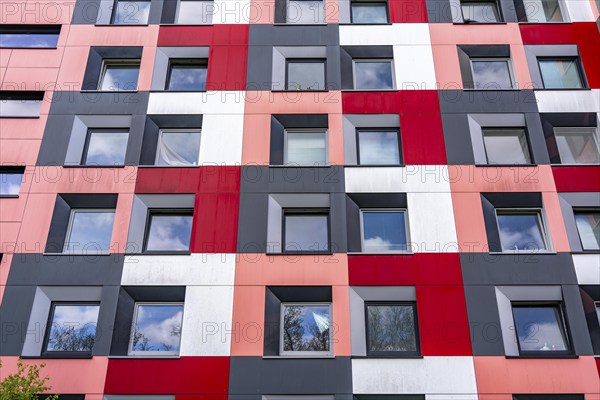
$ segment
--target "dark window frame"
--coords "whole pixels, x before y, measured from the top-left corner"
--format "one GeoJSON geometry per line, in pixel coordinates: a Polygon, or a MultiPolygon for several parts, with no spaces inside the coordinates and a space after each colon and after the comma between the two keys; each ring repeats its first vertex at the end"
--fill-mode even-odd
{"type": "Polygon", "coordinates": [[[504,19],[504,18],[499,0],[460,0],[460,8],[461,16],[463,23],[468,24],[502,24],[507,22],[504,19]],[[497,18],[497,21],[483,21],[483,22],[472,20],[465,18],[463,8],[463,4],[467,4],[469,3],[490,4],[494,4],[497,18]]]}
{"type": "Polygon", "coordinates": [[[334,339],[333,338],[333,302],[305,302],[283,301],[280,304],[280,325],[278,334],[279,336],[279,357],[289,357],[318,358],[333,356],[334,339]],[[310,350],[306,351],[300,350],[284,350],[285,344],[284,340],[285,332],[285,313],[286,307],[295,307],[327,306],[329,311],[329,340],[328,342],[329,350],[310,350]]]}
{"type": "Polygon", "coordinates": [[[537,66],[542,82],[543,87],[539,89],[552,90],[585,90],[590,89],[585,75],[583,66],[580,55],[575,56],[537,56],[536,59],[537,66]],[[581,84],[581,88],[547,88],[544,80],[544,76],[541,69],[540,65],[540,61],[574,61],[575,65],[577,68],[578,76],[581,84]]]}
{"type": "Polygon", "coordinates": [[[383,25],[390,24],[391,22],[390,14],[390,10],[388,2],[384,0],[385,1],[350,1],[350,23],[357,25],[383,25]],[[386,10],[386,14],[387,22],[355,22],[353,16],[353,5],[358,5],[372,7],[376,5],[384,5],[386,10]]]}
{"type": "Polygon", "coordinates": [[[5,194],[7,195],[0,194],[0,199],[7,198],[18,198],[21,191],[21,187],[23,184],[23,179],[25,176],[25,167],[15,166],[0,166],[0,175],[21,175],[21,183],[19,187],[19,193],[15,194],[5,194]]]}
{"type": "Polygon", "coordinates": [[[58,43],[60,39],[60,34],[62,29],[62,25],[58,24],[30,25],[10,24],[6,24],[1,26],[0,27],[0,35],[8,34],[21,35],[56,35],[56,40],[57,44],[51,47],[21,46],[0,46],[0,48],[7,49],[55,49],[58,47],[58,43]]]}
{"type": "Polygon", "coordinates": [[[311,57],[305,58],[285,58],[285,69],[284,84],[285,86],[284,91],[301,92],[305,91],[312,92],[328,91],[327,84],[327,58],[311,57]],[[316,63],[323,64],[324,72],[323,81],[325,86],[321,89],[303,89],[297,90],[289,89],[289,63],[316,63]]]}
{"type": "Polygon", "coordinates": [[[399,128],[371,127],[366,128],[356,127],[355,129],[356,157],[357,165],[371,166],[382,167],[392,166],[396,167],[400,166],[404,166],[404,158],[402,146],[401,133],[399,128]],[[360,160],[360,132],[395,132],[397,135],[397,139],[399,155],[399,164],[362,164],[360,160]]]}
{"type": "Polygon", "coordinates": [[[416,301],[364,301],[365,327],[366,351],[367,357],[379,357],[402,358],[421,357],[421,346],[419,330],[419,321],[416,301]],[[410,306],[412,307],[415,332],[415,337],[416,351],[371,351],[369,345],[369,321],[368,306],[394,306],[396,305],[405,306],[410,306]]]}
{"type": "MultiPolygon", "coordinates": [[[[118,11],[118,2],[145,2],[149,3],[149,7],[153,6],[152,5],[152,0],[114,0],[113,2],[111,15],[110,20],[110,24],[108,25],[115,26],[146,26],[150,24],[149,18],[145,23],[118,23],[120,24],[115,23],[115,19],[118,11]]],[[[150,18],[150,15],[147,17],[150,18]]]]}
{"type": "Polygon", "coordinates": [[[500,242],[501,249],[500,253],[506,254],[535,253],[549,253],[553,252],[553,246],[549,230],[549,225],[544,214],[544,209],[541,207],[494,207],[496,228],[500,242]],[[536,215],[540,229],[540,233],[545,246],[544,250],[542,249],[509,250],[502,247],[502,237],[500,231],[500,225],[498,219],[498,215],[536,215]]]}
{"type": "MultiPolygon", "coordinates": [[[[574,219],[578,214],[600,213],[600,209],[593,207],[573,207],[573,213],[574,219]]],[[[600,253],[600,250],[590,249],[585,249],[583,244],[577,223],[575,223],[578,239],[581,245],[581,253],[596,254],[600,253]]]]}
{"type": "Polygon", "coordinates": [[[143,245],[141,254],[164,255],[182,254],[186,255],[191,254],[192,237],[192,233],[190,230],[190,248],[186,250],[148,250],[147,247],[150,234],[152,217],[158,215],[165,216],[163,215],[174,216],[192,216],[192,230],[193,228],[194,208],[175,208],[155,209],[149,208],[147,212],[144,233],[143,245]]]}
{"type": "Polygon", "coordinates": [[[171,92],[206,92],[206,88],[207,80],[205,80],[204,85],[204,89],[192,90],[180,90],[182,89],[174,90],[169,88],[171,80],[172,71],[173,67],[188,67],[186,68],[203,67],[206,71],[206,76],[208,76],[208,59],[198,58],[185,59],[173,58],[174,59],[169,59],[166,79],[165,80],[165,86],[164,90],[171,92]]]}
{"type": "Polygon", "coordinates": [[[324,208],[282,208],[281,216],[282,220],[281,227],[281,250],[282,254],[296,254],[300,255],[305,254],[332,254],[331,231],[331,214],[330,209],[324,208]],[[294,215],[298,216],[307,215],[312,215],[327,216],[327,242],[328,248],[325,250],[286,250],[286,217],[289,215],[294,215]]]}
{"type": "Polygon", "coordinates": [[[102,63],[100,71],[100,75],[97,83],[97,87],[96,91],[107,92],[135,92],[139,91],[139,77],[141,70],[141,58],[106,58],[102,59],[102,63]],[[138,74],[136,82],[136,87],[133,89],[124,89],[118,88],[118,90],[104,90],[103,86],[107,71],[110,66],[125,66],[127,65],[132,66],[136,65],[138,68],[138,74]]]}
{"type": "Polygon", "coordinates": [[[486,166],[516,166],[514,165],[527,166],[535,165],[531,148],[532,149],[529,132],[526,126],[519,126],[497,127],[499,126],[490,127],[482,126],[481,131],[483,142],[484,151],[486,159],[486,166]],[[524,136],[527,147],[526,151],[526,155],[529,160],[527,163],[519,164],[492,163],[490,164],[487,147],[485,143],[485,135],[486,131],[494,131],[496,130],[498,131],[503,130],[519,130],[523,131],[524,136]]]}
{"type": "Polygon", "coordinates": [[[125,166],[126,160],[127,147],[129,143],[130,128],[88,128],[87,131],[82,154],[80,164],[79,166],[86,167],[118,167],[125,166]],[[128,142],[125,148],[125,155],[124,160],[122,164],[114,164],[102,165],[86,164],[86,161],[89,149],[89,145],[91,140],[92,134],[97,132],[100,133],[127,133],[128,137],[128,142]]]}

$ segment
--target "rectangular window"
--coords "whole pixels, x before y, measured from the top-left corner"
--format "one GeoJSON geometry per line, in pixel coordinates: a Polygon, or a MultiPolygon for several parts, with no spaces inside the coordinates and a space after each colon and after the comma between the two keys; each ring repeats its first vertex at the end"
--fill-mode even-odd
{"type": "Polygon", "coordinates": [[[286,90],[312,91],[319,90],[325,90],[325,81],[326,61],[323,59],[288,59],[286,62],[286,90]]]}
{"type": "Polygon", "coordinates": [[[0,91],[0,118],[35,118],[39,117],[44,96],[44,92],[16,91],[0,91]]]}
{"type": "Polygon", "coordinates": [[[325,0],[287,0],[286,17],[286,23],[291,24],[300,24],[304,25],[317,24],[325,24],[325,0]]]}
{"type": "Polygon", "coordinates": [[[190,243],[193,215],[193,210],[154,210],[149,212],[145,244],[144,248],[146,252],[170,253],[177,252],[188,252],[190,248],[190,243]]]}
{"type": "Polygon", "coordinates": [[[575,219],[579,235],[583,250],[587,250],[596,251],[600,250],[600,211],[596,210],[592,210],[588,211],[575,211],[575,219]]]}
{"type": "Polygon", "coordinates": [[[420,356],[416,303],[400,302],[365,302],[366,324],[367,355],[372,356],[420,356]]]}
{"type": "Polygon", "coordinates": [[[561,8],[561,0],[523,0],[523,3],[528,22],[540,23],[549,22],[564,22],[563,12],[561,8]]]}
{"type": "Polygon", "coordinates": [[[576,89],[584,87],[582,75],[578,60],[574,58],[568,59],[555,59],[539,58],[538,62],[544,88],[551,89],[576,89]]]}
{"type": "Polygon", "coordinates": [[[169,72],[167,80],[166,90],[175,91],[206,91],[207,64],[206,60],[175,60],[170,63],[169,72]]]}
{"type": "Polygon", "coordinates": [[[98,303],[70,303],[52,302],[49,320],[46,330],[45,340],[43,348],[43,355],[86,355],[91,356],[96,336],[96,328],[100,307],[98,303]]]}
{"type": "Polygon", "coordinates": [[[166,166],[194,166],[198,165],[201,131],[198,129],[162,129],[159,133],[155,165],[166,166]]]}
{"type": "Polygon", "coordinates": [[[467,23],[492,23],[501,22],[501,19],[496,1],[474,0],[461,0],[461,9],[463,17],[463,21],[467,23]]]}
{"type": "Polygon", "coordinates": [[[399,140],[399,134],[398,130],[370,129],[368,130],[357,130],[357,156],[359,165],[398,165],[402,164],[399,140]]]}
{"type": "Polygon", "coordinates": [[[594,127],[554,127],[554,133],[559,154],[561,164],[596,164],[600,163],[600,147],[598,137],[598,130],[594,127]]]}
{"type": "Polygon", "coordinates": [[[137,90],[137,86],[140,66],[140,60],[104,60],[101,74],[101,78],[99,82],[99,90],[104,91],[133,91],[137,90]]]}
{"type": "Polygon", "coordinates": [[[0,48],[12,48],[16,49],[25,48],[44,48],[51,49],[56,48],[61,28],[61,25],[0,25],[0,48]]]}
{"type": "Polygon", "coordinates": [[[600,302],[596,302],[595,304],[597,317],[598,317],[598,321],[600,324],[600,302]]]}
{"type": "Polygon", "coordinates": [[[512,89],[513,87],[512,76],[510,68],[510,63],[508,59],[471,59],[471,64],[474,89],[496,90],[503,89],[512,89]]]}
{"type": "Polygon", "coordinates": [[[284,165],[312,166],[319,165],[327,165],[327,131],[303,130],[285,130],[284,158],[284,165]]]}
{"type": "Polygon", "coordinates": [[[393,64],[393,60],[385,60],[381,59],[367,60],[353,60],[354,78],[354,89],[361,90],[389,90],[394,89],[393,64]]]}
{"type": "Polygon", "coordinates": [[[0,169],[0,198],[9,197],[18,197],[20,191],[20,187],[22,183],[23,173],[22,169],[16,170],[17,169],[5,170],[0,169]]]}
{"type": "Polygon", "coordinates": [[[531,160],[527,140],[526,131],[522,128],[482,128],[485,152],[488,164],[530,164],[531,160]]]}
{"type": "Polygon", "coordinates": [[[497,209],[496,214],[498,227],[502,250],[507,252],[516,251],[536,251],[548,249],[546,234],[540,210],[524,209],[520,210],[512,209],[497,209]]]}
{"type": "Polygon", "coordinates": [[[176,19],[176,23],[180,25],[202,25],[211,24],[212,20],[212,16],[214,9],[214,1],[185,0],[180,0],[178,6],[176,19]]]}
{"type": "Polygon", "coordinates": [[[289,209],[283,211],[283,234],[284,252],[293,253],[309,253],[330,252],[329,227],[329,213],[325,210],[303,210],[289,209]]]}
{"type": "Polygon", "coordinates": [[[91,129],[88,132],[82,158],[81,165],[94,166],[124,166],[129,134],[128,130],[105,129],[91,129]]]}
{"type": "Polygon", "coordinates": [[[517,304],[512,304],[512,310],[520,355],[543,355],[570,354],[570,350],[566,330],[564,319],[560,305],[556,304],[517,304]]]}
{"type": "Polygon", "coordinates": [[[167,356],[179,354],[181,334],[183,318],[183,303],[136,303],[130,340],[129,355],[167,356]]]}
{"type": "Polygon", "coordinates": [[[388,23],[388,15],[387,2],[365,1],[361,2],[351,2],[351,22],[357,24],[384,24],[388,23]]]}
{"type": "Polygon", "coordinates": [[[362,252],[383,252],[404,251],[408,250],[407,245],[406,210],[380,209],[366,209],[361,211],[362,241],[362,252]]]}
{"type": "Polygon", "coordinates": [[[111,240],[115,213],[114,210],[106,209],[72,209],[65,239],[63,251],[65,253],[98,252],[106,253],[110,251],[111,240]]]}
{"type": "Polygon", "coordinates": [[[314,303],[282,303],[281,308],[281,322],[280,355],[332,355],[332,349],[330,337],[331,317],[331,304],[325,303],[320,304],[314,303]]]}
{"type": "Polygon", "coordinates": [[[150,0],[116,0],[114,7],[113,20],[112,24],[119,25],[144,25],[148,24],[148,20],[151,2],[150,0]]]}

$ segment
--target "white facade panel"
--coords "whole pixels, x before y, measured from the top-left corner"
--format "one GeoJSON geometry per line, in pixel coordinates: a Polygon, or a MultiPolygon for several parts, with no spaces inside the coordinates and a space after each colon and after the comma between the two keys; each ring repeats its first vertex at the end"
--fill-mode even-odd
{"type": "Polygon", "coordinates": [[[366,46],[383,45],[431,45],[429,27],[427,23],[413,23],[409,24],[373,25],[343,25],[339,26],[340,46],[366,45],[366,46]]]}
{"type": "Polygon", "coordinates": [[[549,113],[554,112],[559,113],[592,112],[600,112],[600,89],[594,89],[589,91],[585,91],[579,90],[575,91],[559,90],[561,91],[546,90],[534,91],[538,105],[539,113],[549,113]]]}
{"type": "Polygon", "coordinates": [[[457,252],[458,248],[451,193],[409,193],[407,195],[409,227],[410,231],[410,240],[413,252],[428,252],[432,253],[449,252],[457,252]]]}
{"type": "Polygon", "coordinates": [[[147,114],[151,115],[158,114],[220,114],[235,115],[244,113],[245,97],[245,92],[241,91],[209,91],[205,92],[184,93],[182,92],[160,92],[150,93],[147,114]]]}
{"type": "Polygon", "coordinates": [[[203,119],[199,159],[201,165],[240,165],[242,158],[243,126],[244,122],[244,118],[243,114],[232,114],[228,115],[220,114],[207,114],[203,119]]]}
{"type": "Polygon", "coordinates": [[[595,22],[594,15],[591,2],[582,0],[565,0],[563,3],[566,7],[568,15],[568,19],[572,22],[595,22]]]}
{"type": "Polygon", "coordinates": [[[250,24],[250,12],[251,8],[250,4],[250,0],[214,0],[214,10],[212,20],[212,24],[250,24]]]}
{"type": "Polygon", "coordinates": [[[404,167],[357,167],[345,168],[346,193],[372,192],[390,193],[397,192],[434,193],[450,193],[450,182],[448,166],[444,165],[413,165],[404,167]]]}
{"type": "Polygon", "coordinates": [[[393,47],[396,88],[400,90],[437,90],[435,71],[431,45],[412,45],[408,46],[395,46],[393,47]]]}
{"type": "Polygon", "coordinates": [[[578,282],[581,285],[600,285],[600,257],[596,254],[574,254],[572,255],[578,282]]]}

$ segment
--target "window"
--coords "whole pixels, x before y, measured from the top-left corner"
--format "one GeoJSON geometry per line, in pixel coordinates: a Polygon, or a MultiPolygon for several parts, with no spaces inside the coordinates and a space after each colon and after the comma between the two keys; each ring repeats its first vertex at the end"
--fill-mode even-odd
{"type": "Polygon", "coordinates": [[[517,337],[517,341],[520,355],[561,354],[569,354],[570,350],[565,327],[565,324],[560,306],[556,304],[517,303],[512,305],[512,311],[517,337]]]}
{"type": "Polygon", "coordinates": [[[595,305],[596,309],[596,313],[598,318],[599,324],[600,322],[600,302],[596,302],[595,305]]]}
{"type": "Polygon", "coordinates": [[[288,59],[286,62],[286,90],[325,90],[325,59],[288,59]]]}
{"type": "Polygon", "coordinates": [[[594,127],[554,127],[554,134],[560,158],[561,164],[596,164],[600,163],[600,150],[598,138],[598,130],[594,127]]]}
{"type": "Polygon", "coordinates": [[[116,0],[114,8],[113,21],[112,23],[116,25],[144,25],[148,23],[148,19],[151,2],[150,0],[116,0]]]}
{"type": "Polygon", "coordinates": [[[496,1],[474,0],[476,1],[468,0],[461,0],[461,9],[463,17],[463,21],[467,23],[490,23],[501,22],[501,19],[496,1]]]}
{"type": "Polygon", "coordinates": [[[308,253],[329,252],[330,248],[329,241],[329,215],[327,211],[323,210],[307,210],[309,211],[290,209],[283,211],[283,232],[284,252],[293,253],[300,253],[304,252],[308,253]]]}
{"type": "Polygon", "coordinates": [[[130,340],[129,355],[179,355],[181,334],[183,318],[183,303],[136,303],[130,340]]]}
{"type": "Polygon", "coordinates": [[[538,62],[544,88],[551,89],[574,89],[583,88],[583,81],[578,59],[552,59],[538,58],[538,62]]]}
{"type": "Polygon", "coordinates": [[[482,131],[487,161],[488,164],[530,164],[531,162],[527,141],[526,133],[524,129],[520,128],[484,128],[482,131]]]}
{"type": "Polygon", "coordinates": [[[138,78],[140,65],[139,60],[104,60],[99,85],[99,90],[104,91],[133,91],[137,89],[138,78]]]}
{"type": "Polygon", "coordinates": [[[170,63],[169,75],[167,81],[167,90],[176,91],[206,91],[207,64],[205,60],[176,60],[170,63]]]}
{"type": "Polygon", "coordinates": [[[285,130],[284,165],[302,165],[306,166],[323,165],[327,164],[327,131],[303,130],[285,130]]]}
{"type": "Polygon", "coordinates": [[[177,210],[173,211],[163,210],[150,211],[146,236],[145,247],[145,252],[189,252],[193,214],[193,210],[177,210]]]}
{"type": "Polygon", "coordinates": [[[373,60],[353,60],[354,76],[354,89],[361,90],[385,90],[394,89],[393,68],[393,64],[392,60],[375,59],[373,60]]]}
{"type": "Polygon", "coordinates": [[[102,252],[108,252],[110,249],[114,217],[114,210],[104,209],[72,209],[65,239],[63,252],[82,252],[88,250],[96,250],[102,252]]]}
{"type": "Polygon", "coordinates": [[[513,85],[511,76],[510,63],[508,59],[501,59],[471,59],[471,65],[473,81],[473,89],[480,89],[497,90],[500,89],[512,89],[513,85]]]}
{"type": "Polygon", "coordinates": [[[583,250],[589,250],[596,251],[600,250],[600,211],[596,210],[592,210],[588,211],[575,211],[575,219],[579,236],[583,250]]]}
{"type": "Polygon", "coordinates": [[[379,210],[374,209],[368,210],[361,211],[362,241],[362,251],[367,252],[407,251],[406,210],[383,209],[379,210]]]}
{"type": "Polygon", "coordinates": [[[325,23],[325,0],[287,0],[286,19],[286,23],[301,24],[321,24],[325,23]]]}
{"type": "Polygon", "coordinates": [[[0,117],[7,118],[35,118],[39,117],[43,99],[44,97],[44,92],[14,91],[0,91],[0,117]]]}
{"type": "Polygon", "coordinates": [[[0,169],[0,198],[5,197],[18,197],[23,176],[23,170],[4,170],[0,169]]]}
{"type": "Polygon", "coordinates": [[[540,211],[538,210],[525,209],[521,210],[497,209],[496,212],[497,221],[501,244],[502,251],[534,251],[547,249],[547,241],[540,211]]]}
{"type": "Polygon", "coordinates": [[[2,25],[0,28],[0,48],[56,48],[61,28],[61,25],[2,25]]]}
{"type": "Polygon", "coordinates": [[[100,308],[98,303],[74,303],[52,302],[51,307],[50,315],[46,330],[44,349],[44,355],[58,354],[91,355],[96,336],[96,327],[100,308]]]}
{"type": "Polygon", "coordinates": [[[372,356],[392,355],[401,356],[420,356],[416,307],[416,303],[396,302],[365,302],[366,320],[367,355],[372,356]]]}
{"type": "Polygon", "coordinates": [[[561,6],[561,0],[523,0],[523,3],[528,22],[564,22],[563,12],[561,6]]]}
{"type": "Polygon", "coordinates": [[[195,25],[210,24],[212,21],[212,17],[214,6],[213,1],[182,0],[180,0],[178,6],[177,10],[176,23],[182,25],[195,25]]]}
{"type": "Polygon", "coordinates": [[[81,165],[108,166],[119,166],[124,165],[129,133],[128,131],[109,129],[93,129],[88,131],[86,142],[82,156],[81,165]]]}
{"type": "Polygon", "coordinates": [[[365,1],[361,2],[351,2],[351,19],[352,23],[361,24],[383,24],[388,23],[388,15],[387,2],[365,1]]]}
{"type": "Polygon", "coordinates": [[[330,338],[331,314],[331,304],[305,303],[281,303],[281,324],[280,355],[328,355],[332,354],[332,349],[330,338]]]}
{"type": "Polygon", "coordinates": [[[399,140],[399,132],[396,130],[370,130],[357,130],[357,156],[359,165],[401,165],[401,154],[399,140]]]}
{"type": "Polygon", "coordinates": [[[199,152],[201,131],[192,129],[164,129],[159,132],[157,152],[156,153],[156,165],[167,166],[193,166],[198,165],[199,152]]]}

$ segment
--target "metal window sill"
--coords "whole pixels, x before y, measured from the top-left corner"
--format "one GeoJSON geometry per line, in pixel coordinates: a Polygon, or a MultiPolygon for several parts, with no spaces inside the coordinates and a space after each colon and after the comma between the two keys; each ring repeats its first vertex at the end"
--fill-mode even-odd
{"type": "Polygon", "coordinates": [[[545,355],[539,354],[541,355],[521,355],[517,356],[507,355],[504,357],[507,359],[577,359],[580,357],[577,355],[553,355],[551,354],[545,355]]]}
{"type": "Polygon", "coordinates": [[[513,251],[511,252],[505,251],[503,252],[489,252],[490,255],[509,255],[513,256],[516,255],[555,255],[558,253],[551,251],[513,251]]]}
{"type": "Polygon", "coordinates": [[[337,357],[334,355],[317,355],[313,356],[307,355],[284,355],[282,356],[262,356],[262,359],[266,359],[264,360],[271,359],[333,359],[337,357]]]}

